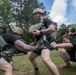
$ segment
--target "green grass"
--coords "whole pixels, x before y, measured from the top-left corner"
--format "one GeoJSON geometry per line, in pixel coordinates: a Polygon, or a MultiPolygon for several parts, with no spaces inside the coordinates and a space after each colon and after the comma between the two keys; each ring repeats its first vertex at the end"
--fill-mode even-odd
{"type": "MultiPolygon", "coordinates": [[[[15,68],[16,68],[20,69],[18,71],[14,71],[13,74],[16,75],[33,75],[34,72],[33,67],[28,58],[30,56],[28,55],[23,55],[21,56],[15,56],[13,57],[13,61],[15,68]]],[[[76,75],[76,63],[72,62],[71,65],[72,63],[72,68],[65,69],[61,69],[60,66],[57,65],[64,64],[64,62],[59,55],[57,51],[53,50],[55,51],[51,51],[51,57],[50,57],[52,61],[56,64],[61,75],[76,75]]],[[[36,58],[36,60],[40,69],[40,71],[41,75],[52,75],[42,61],[40,57],[40,56],[36,58]]],[[[3,75],[3,72],[0,71],[0,75],[3,75]]]]}

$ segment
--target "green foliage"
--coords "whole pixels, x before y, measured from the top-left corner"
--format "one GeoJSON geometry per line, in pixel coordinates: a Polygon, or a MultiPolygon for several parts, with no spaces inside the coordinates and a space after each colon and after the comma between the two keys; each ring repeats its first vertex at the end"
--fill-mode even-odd
{"type": "Polygon", "coordinates": [[[66,28],[66,26],[67,25],[63,24],[59,27],[62,29],[66,28]]]}
{"type": "Polygon", "coordinates": [[[8,24],[11,22],[16,22],[17,25],[24,26],[26,27],[26,25],[31,24],[33,24],[37,22],[35,21],[37,20],[33,19],[33,13],[32,13],[35,8],[39,7],[43,9],[45,8],[43,3],[41,1],[41,3],[37,0],[0,0],[0,16],[2,16],[4,21],[8,24]]]}
{"type": "Polygon", "coordinates": [[[57,31],[57,37],[56,42],[59,43],[61,39],[61,32],[64,30],[62,29],[70,28],[74,28],[75,27],[76,29],[76,24],[71,24],[66,26],[65,24],[62,24],[58,30],[57,31]]]}
{"type": "Polygon", "coordinates": [[[38,0],[18,0],[14,1],[16,0],[11,0],[11,2],[14,8],[11,10],[13,10],[12,14],[15,19],[15,20],[18,26],[19,25],[23,25],[25,28],[26,26],[27,25],[36,23],[36,21],[33,17],[33,10],[38,7],[44,8],[43,7],[45,6],[43,4],[38,2],[38,0]],[[14,6],[13,4],[14,2],[14,6]]]}
{"type": "Polygon", "coordinates": [[[76,24],[72,24],[71,23],[70,28],[74,28],[75,27],[76,29],[76,24]]]}
{"type": "MultiPolygon", "coordinates": [[[[38,7],[43,8],[41,9],[45,9],[44,4],[43,3],[38,1],[39,0],[0,0],[0,16],[3,17],[4,22],[8,25],[10,24],[8,23],[14,22],[17,24],[15,25],[21,27],[24,31],[23,39],[25,40],[26,38],[25,33],[28,28],[30,24],[32,25],[38,22],[36,20],[33,16],[33,10],[38,7]]],[[[7,30],[9,30],[9,25],[8,28],[7,30]]]]}
{"type": "Polygon", "coordinates": [[[10,2],[8,1],[10,0],[0,0],[0,16],[2,16],[5,23],[6,21],[7,24],[10,23],[11,19],[12,19],[11,10],[12,6],[10,2]]]}
{"type": "Polygon", "coordinates": [[[61,39],[60,36],[61,38],[61,34],[62,30],[59,28],[57,31],[57,35],[56,42],[59,43],[61,39]]]}
{"type": "MultiPolygon", "coordinates": [[[[37,21],[33,16],[33,10],[38,7],[43,8],[41,9],[45,9],[44,5],[41,1],[40,3],[39,0],[0,0],[0,16],[3,17],[4,22],[8,25],[10,24],[8,23],[15,22],[17,26],[21,27],[24,31],[23,39],[26,40],[26,34],[25,36],[26,31],[30,25],[36,24],[37,22],[37,21]]],[[[71,24],[67,26],[64,24],[63,23],[59,29],[58,29],[57,33],[57,37],[56,41],[59,42],[60,38],[59,40],[61,31],[60,29],[67,27],[67,28],[71,28],[76,27],[76,24],[71,24]]],[[[49,12],[45,11],[45,14],[49,14],[49,12]]],[[[9,25],[7,29],[8,31],[9,29],[9,25]]],[[[28,40],[27,42],[29,42],[28,40]]]]}

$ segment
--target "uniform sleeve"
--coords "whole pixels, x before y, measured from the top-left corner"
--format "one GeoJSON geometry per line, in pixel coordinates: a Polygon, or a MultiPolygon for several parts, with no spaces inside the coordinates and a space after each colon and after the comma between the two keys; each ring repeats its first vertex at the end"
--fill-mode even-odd
{"type": "Polygon", "coordinates": [[[52,24],[52,21],[49,19],[44,19],[44,24],[47,29],[48,27],[48,26],[52,24]]]}
{"type": "Polygon", "coordinates": [[[4,40],[8,43],[10,44],[14,44],[15,41],[20,39],[11,33],[5,33],[3,36],[4,40]]]}

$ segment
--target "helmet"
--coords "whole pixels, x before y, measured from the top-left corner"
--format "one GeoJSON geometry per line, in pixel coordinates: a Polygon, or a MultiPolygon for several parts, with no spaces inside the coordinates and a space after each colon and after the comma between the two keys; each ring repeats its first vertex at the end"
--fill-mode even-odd
{"type": "Polygon", "coordinates": [[[44,14],[44,12],[41,8],[37,8],[33,11],[33,15],[34,14],[38,12],[44,14]]]}
{"type": "Polygon", "coordinates": [[[20,27],[16,27],[11,30],[14,32],[14,33],[23,35],[23,31],[20,27]]]}

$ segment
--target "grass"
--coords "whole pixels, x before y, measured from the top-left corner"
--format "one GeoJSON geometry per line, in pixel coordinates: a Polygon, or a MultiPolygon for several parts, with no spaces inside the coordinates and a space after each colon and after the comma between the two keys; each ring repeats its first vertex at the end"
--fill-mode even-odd
{"type": "MultiPolygon", "coordinates": [[[[13,57],[13,61],[15,68],[16,68],[20,69],[18,71],[14,71],[13,74],[16,75],[33,75],[34,72],[33,67],[28,58],[30,56],[28,55],[23,55],[21,56],[15,56],[13,57]]],[[[56,64],[61,75],[76,75],[76,63],[72,62],[71,65],[72,63],[72,68],[65,69],[61,69],[60,66],[57,65],[64,64],[64,62],[59,55],[57,51],[53,50],[55,51],[51,51],[51,60],[56,64]]],[[[40,56],[36,58],[36,60],[40,69],[41,75],[52,75],[42,61],[40,57],[40,56]]],[[[3,72],[0,71],[0,75],[3,75],[3,72]]]]}

